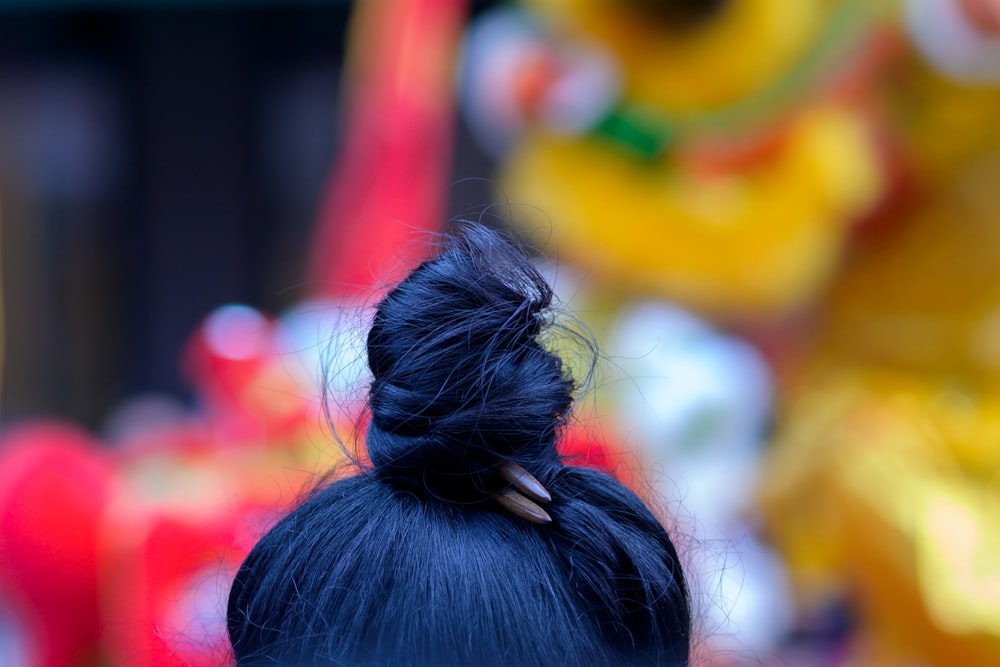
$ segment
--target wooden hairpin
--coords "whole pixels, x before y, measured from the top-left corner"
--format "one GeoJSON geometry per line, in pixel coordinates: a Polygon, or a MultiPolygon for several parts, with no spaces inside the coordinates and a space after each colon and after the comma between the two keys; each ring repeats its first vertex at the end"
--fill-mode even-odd
{"type": "Polygon", "coordinates": [[[551,523],[551,517],[538,503],[547,503],[551,501],[551,496],[542,484],[520,465],[512,461],[506,461],[498,467],[498,472],[513,486],[493,496],[497,502],[508,511],[530,522],[541,524],[551,523]]]}

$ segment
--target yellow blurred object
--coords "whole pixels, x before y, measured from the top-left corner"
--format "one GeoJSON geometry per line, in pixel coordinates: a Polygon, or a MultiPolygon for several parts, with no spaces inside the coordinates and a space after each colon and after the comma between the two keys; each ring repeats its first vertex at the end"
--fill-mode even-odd
{"type": "Polygon", "coordinates": [[[970,156],[991,152],[1000,153],[1000,87],[966,87],[946,79],[922,63],[911,61],[892,78],[891,97],[894,124],[914,158],[921,177],[929,183],[951,178],[957,170],[964,169],[970,156]]]}
{"type": "Polygon", "coordinates": [[[530,202],[542,216],[531,225],[546,235],[555,232],[561,256],[595,267],[599,278],[626,285],[641,292],[664,295],[704,311],[764,315],[803,304],[827,279],[839,257],[847,224],[874,202],[880,191],[881,178],[874,152],[861,122],[848,111],[838,107],[817,107],[798,116],[772,155],[743,170],[712,174],[696,173],[667,158],[654,163],[641,162],[595,138],[580,140],[538,134],[520,143],[505,166],[502,184],[507,195],[517,202],[530,202]]]}
{"type": "MultiPolygon", "coordinates": [[[[851,226],[873,208],[885,192],[882,158],[875,142],[871,116],[859,101],[879,60],[874,30],[883,5],[849,0],[780,0],[765,3],[746,0],[700,3],[662,3],[643,0],[525,0],[558,45],[552,53],[593,48],[613,63],[620,76],[620,96],[601,119],[584,131],[540,123],[525,130],[500,167],[502,196],[525,210],[527,231],[564,258],[572,260],[619,293],[667,298],[719,319],[767,319],[807,305],[827,283],[841,256],[851,226]]],[[[559,66],[553,65],[553,99],[559,100],[587,77],[559,79],[559,66]]]]}
{"type": "Polygon", "coordinates": [[[1000,663],[1000,559],[1000,487],[996,474],[1000,467],[1000,396],[983,388],[911,373],[859,369],[815,372],[790,406],[774,448],[763,502],[769,514],[769,530],[787,558],[804,591],[817,581],[844,586],[860,600],[864,625],[876,642],[886,665],[903,665],[919,659],[934,665],[991,665],[1000,663]]]}
{"type": "Polygon", "coordinates": [[[644,3],[618,0],[529,0],[526,4],[537,10],[549,21],[563,30],[602,43],[619,57],[624,70],[628,72],[626,95],[636,103],[670,110],[675,113],[694,114],[732,103],[772,84],[800,61],[816,41],[831,3],[799,0],[731,0],[710,11],[690,30],[665,31],[664,22],[655,20],[639,7],[644,3]]]}
{"type": "Polygon", "coordinates": [[[1000,392],[1000,130],[972,100],[988,100],[996,91],[961,90],[933,78],[918,66],[901,80],[897,125],[908,142],[919,190],[890,226],[855,248],[819,310],[818,336],[809,369],[800,377],[779,421],[763,494],[769,529],[789,563],[805,605],[832,589],[845,590],[859,601],[864,649],[856,662],[863,665],[1000,665],[1000,392]]]}
{"type": "Polygon", "coordinates": [[[909,216],[886,236],[859,249],[832,291],[825,311],[823,350],[829,357],[846,362],[876,364],[935,374],[955,374],[1000,386],[1000,169],[1000,152],[985,152],[953,169],[949,180],[940,179],[909,216]]]}

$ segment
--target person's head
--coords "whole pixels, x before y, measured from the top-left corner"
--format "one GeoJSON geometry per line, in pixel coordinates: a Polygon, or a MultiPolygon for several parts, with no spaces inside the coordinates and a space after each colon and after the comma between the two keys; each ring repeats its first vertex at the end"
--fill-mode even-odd
{"type": "Polygon", "coordinates": [[[563,464],[556,451],[556,440],[570,413],[575,386],[558,357],[543,347],[538,337],[551,322],[552,291],[527,258],[497,233],[472,225],[409,275],[378,306],[366,345],[372,376],[366,444],[370,462],[355,476],[334,481],[315,491],[257,543],[237,574],[229,599],[228,630],[238,667],[268,664],[310,667],[330,665],[687,665],[690,646],[690,604],[681,565],[667,532],[635,495],[605,473],[563,464]],[[512,488],[502,472],[511,461],[523,467],[549,491],[552,501],[540,504],[552,521],[537,524],[505,509],[496,496],[512,488]]]}

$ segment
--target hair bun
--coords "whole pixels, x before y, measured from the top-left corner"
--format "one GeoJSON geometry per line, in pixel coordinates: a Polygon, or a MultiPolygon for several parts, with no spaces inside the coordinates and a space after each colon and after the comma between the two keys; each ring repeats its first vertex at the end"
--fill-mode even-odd
{"type": "Polygon", "coordinates": [[[501,461],[512,459],[537,472],[559,462],[554,445],[557,432],[569,412],[574,387],[558,357],[544,349],[537,339],[547,323],[553,292],[529,259],[497,232],[475,224],[450,241],[436,258],[423,263],[385,297],[377,309],[367,341],[368,360],[373,376],[369,400],[371,415],[367,436],[368,453],[377,473],[453,500],[479,500],[497,491],[486,474],[501,461]]]}

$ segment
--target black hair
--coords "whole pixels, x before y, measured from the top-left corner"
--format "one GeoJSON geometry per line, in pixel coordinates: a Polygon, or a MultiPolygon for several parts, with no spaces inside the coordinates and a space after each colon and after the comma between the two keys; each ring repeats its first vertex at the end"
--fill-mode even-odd
{"type": "Polygon", "coordinates": [[[564,465],[556,451],[556,439],[569,416],[576,387],[559,358],[539,342],[544,329],[552,325],[552,291],[530,260],[503,235],[473,224],[448,241],[438,255],[417,268],[378,305],[366,344],[372,376],[366,444],[370,461],[358,474],[321,486],[260,540],[239,569],[229,598],[228,631],[238,667],[272,664],[308,667],[335,665],[546,665],[688,665],[691,619],[687,588],[677,553],[665,529],[633,493],[604,472],[564,465]],[[492,498],[509,485],[496,469],[509,460],[521,465],[550,491],[549,523],[539,526],[507,511],[492,498]]]}

